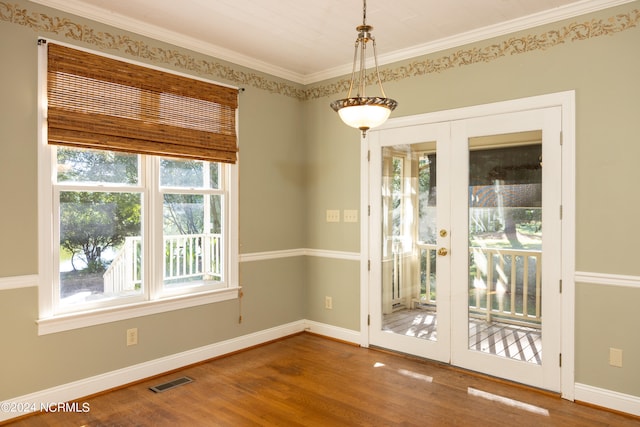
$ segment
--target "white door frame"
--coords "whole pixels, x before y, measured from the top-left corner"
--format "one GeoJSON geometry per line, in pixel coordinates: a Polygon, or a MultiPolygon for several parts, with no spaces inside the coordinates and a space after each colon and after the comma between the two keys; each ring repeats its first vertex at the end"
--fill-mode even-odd
{"type": "MultiPolygon", "coordinates": [[[[381,130],[464,119],[551,107],[560,107],[562,116],[562,212],[563,218],[561,238],[562,242],[562,269],[561,334],[562,369],[560,389],[562,397],[569,400],[574,400],[575,377],[574,373],[575,291],[574,275],[575,271],[575,91],[562,92],[494,103],[391,119],[378,128],[369,131],[369,134],[381,130]]],[[[369,347],[369,321],[370,307],[370,292],[371,288],[369,266],[369,227],[379,225],[369,223],[369,195],[371,180],[369,173],[369,147],[368,136],[361,140],[361,216],[360,311],[361,315],[360,330],[360,346],[369,347]]]]}

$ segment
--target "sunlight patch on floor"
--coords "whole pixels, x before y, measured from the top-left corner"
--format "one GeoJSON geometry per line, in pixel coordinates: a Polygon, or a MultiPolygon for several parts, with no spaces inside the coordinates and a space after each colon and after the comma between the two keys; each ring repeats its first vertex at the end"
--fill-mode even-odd
{"type": "Polygon", "coordinates": [[[468,387],[468,394],[472,396],[483,398],[488,400],[504,404],[508,406],[523,410],[540,415],[549,416],[549,410],[530,404],[522,402],[509,398],[503,397],[498,395],[468,387]]]}
{"type": "Polygon", "coordinates": [[[433,377],[427,375],[421,374],[403,369],[399,369],[397,372],[405,376],[420,380],[425,381],[430,383],[433,382],[433,377]]]}

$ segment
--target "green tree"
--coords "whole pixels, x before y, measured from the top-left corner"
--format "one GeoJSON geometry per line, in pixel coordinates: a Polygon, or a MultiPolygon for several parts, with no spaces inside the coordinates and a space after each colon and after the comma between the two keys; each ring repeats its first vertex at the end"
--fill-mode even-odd
{"type": "MultiPolygon", "coordinates": [[[[204,229],[203,221],[208,220],[212,225],[211,232],[219,233],[221,229],[221,198],[215,196],[210,198],[210,218],[203,218],[204,197],[210,197],[194,194],[175,194],[167,193],[164,197],[164,208],[163,212],[165,233],[174,234],[201,234],[204,229]]],[[[166,187],[187,188],[218,188],[218,164],[189,160],[161,159],[161,185],[166,187]],[[205,166],[209,168],[208,175],[210,180],[206,183],[204,177],[205,166]]]]}
{"type": "Polygon", "coordinates": [[[89,272],[97,272],[104,271],[105,267],[102,255],[106,249],[116,247],[122,244],[127,236],[140,235],[140,218],[141,210],[140,195],[135,193],[79,192],[70,191],[60,193],[60,213],[61,217],[60,246],[72,254],[72,264],[75,271],[74,256],[79,253],[83,254],[89,272]]]}
{"type": "MultiPolygon", "coordinates": [[[[78,254],[83,254],[89,272],[103,271],[106,267],[101,255],[109,248],[114,248],[122,244],[127,236],[141,235],[141,194],[132,192],[74,191],[60,191],[60,246],[71,253],[72,267],[76,270],[75,259],[78,254]]],[[[58,182],[67,184],[82,183],[136,184],[138,180],[138,156],[98,150],[82,150],[61,147],[57,148],[58,182]]]]}

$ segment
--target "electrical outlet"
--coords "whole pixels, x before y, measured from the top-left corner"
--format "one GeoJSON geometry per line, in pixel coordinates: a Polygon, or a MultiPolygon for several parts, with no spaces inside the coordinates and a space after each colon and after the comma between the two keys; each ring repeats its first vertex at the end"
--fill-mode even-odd
{"type": "Polygon", "coordinates": [[[340,210],[327,210],[326,213],[326,221],[329,222],[340,222],[340,210]]]}
{"type": "Polygon", "coordinates": [[[332,297],[328,296],[325,296],[325,309],[332,309],[332,297]]]}
{"type": "Polygon", "coordinates": [[[127,346],[131,346],[139,344],[138,343],[138,332],[137,328],[130,328],[132,329],[127,329],[126,334],[126,340],[127,346]]]}
{"type": "Polygon", "coordinates": [[[622,355],[623,351],[621,349],[611,348],[610,349],[609,359],[609,363],[611,366],[618,367],[622,367],[622,355]]]}

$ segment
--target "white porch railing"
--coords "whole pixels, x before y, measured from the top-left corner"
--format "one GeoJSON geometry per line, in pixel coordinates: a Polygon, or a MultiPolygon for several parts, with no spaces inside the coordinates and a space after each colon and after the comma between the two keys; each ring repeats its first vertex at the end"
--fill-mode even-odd
{"type": "Polygon", "coordinates": [[[542,252],[533,250],[470,248],[470,254],[473,261],[472,266],[475,271],[470,284],[469,299],[469,312],[480,317],[485,317],[488,322],[492,321],[494,317],[504,322],[510,323],[532,325],[539,325],[542,320],[542,307],[541,303],[542,291],[542,252]]]}
{"type": "Polygon", "coordinates": [[[436,305],[436,296],[435,264],[433,267],[431,260],[436,258],[437,245],[431,244],[418,243],[417,247],[419,251],[420,260],[419,279],[421,283],[424,283],[424,294],[421,293],[419,300],[414,300],[414,303],[423,303],[436,305]]]}
{"type": "Polygon", "coordinates": [[[193,278],[198,278],[202,277],[202,280],[222,280],[222,236],[219,234],[191,234],[185,235],[164,236],[164,243],[165,254],[164,265],[164,277],[165,283],[168,281],[176,281],[193,278]]]}
{"type": "MultiPolygon", "coordinates": [[[[217,234],[164,235],[163,279],[165,284],[172,282],[177,283],[190,280],[222,280],[222,236],[217,234]]],[[[142,255],[141,236],[126,237],[123,247],[118,252],[103,276],[105,294],[117,294],[134,291],[140,289],[142,282],[141,263],[142,255]]]]}
{"type": "Polygon", "coordinates": [[[133,237],[126,237],[124,244],[121,249],[117,252],[113,260],[103,275],[104,290],[104,294],[119,294],[134,291],[141,287],[142,276],[139,261],[142,253],[141,248],[141,236],[135,236],[133,237]]]}
{"type": "MultiPolygon", "coordinates": [[[[501,322],[536,327],[541,324],[541,251],[470,247],[469,252],[470,279],[469,284],[469,314],[474,317],[483,318],[490,322],[495,320],[501,322]]],[[[436,306],[435,262],[437,246],[429,244],[416,244],[416,253],[402,251],[402,245],[394,245],[392,258],[383,262],[383,285],[383,311],[388,314],[397,309],[408,307],[410,301],[411,306],[421,305],[436,306]]]]}
{"type": "Polygon", "coordinates": [[[495,318],[506,323],[525,324],[531,326],[539,325],[541,321],[541,286],[542,252],[537,250],[496,249],[492,248],[470,248],[470,268],[475,271],[470,282],[470,290],[469,307],[470,313],[485,318],[490,322],[495,318]]]}

